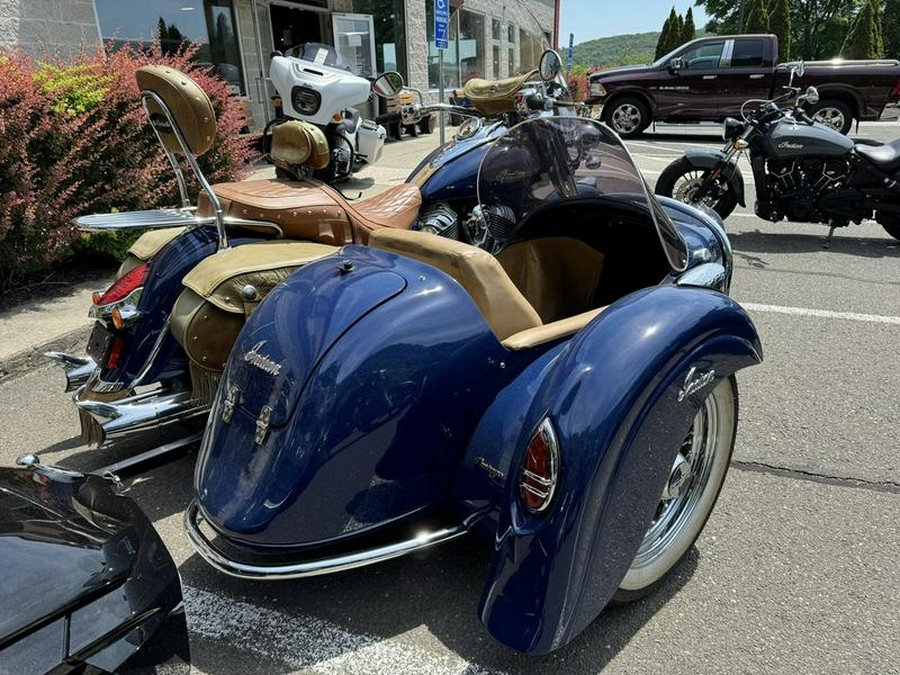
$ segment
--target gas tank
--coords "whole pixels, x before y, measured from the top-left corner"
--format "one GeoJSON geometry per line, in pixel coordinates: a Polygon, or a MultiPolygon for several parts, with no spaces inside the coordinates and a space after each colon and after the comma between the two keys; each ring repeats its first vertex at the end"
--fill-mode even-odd
{"type": "Polygon", "coordinates": [[[769,156],[780,159],[789,159],[815,157],[843,157],[854,147],[854,142],[846,136],[820,123],[810,125],[783,118],[767,134],[765,140],[765,150],[769,156]]]}
{"type": "Polygon", "coordinates": [[[481,161],[491,142],[506,133],[508,126],[502,122],[495,122],[483,126],[476,132],[465,138],[455,137],[449,142],[435,149],[412,171],[406,181],[419,185],[422,195],[423,201],[428,202],[476,197],[477,176],[481,161]]]}

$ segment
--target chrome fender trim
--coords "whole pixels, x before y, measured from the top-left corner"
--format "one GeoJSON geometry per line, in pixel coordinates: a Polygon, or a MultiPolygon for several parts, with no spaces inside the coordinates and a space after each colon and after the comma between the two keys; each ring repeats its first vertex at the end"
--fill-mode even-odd
{"type": "Polygon", "coordinates": [[[433,531],[420,534],[414,538],[339,556],[286,564],[250,564],[230,559],[214,546],[199,527],[207,520],[202,515],[197,501],[193,500],[185,512],[184,519],[185,530],[191,543],[204,560],[220,572],[233,577],[258,580],[275,580],[301,578],[349,570],[398,557],[454,539],[466,533],[468,528],[463,524],[449,526],[433,531]]]}
{"type": "Polygon", "coordinates": [[[63,368],[66,378],[66,386],[65,391],[70,392],[75,391],[85,384],[96,369],[97,365],[91,357],[81,357],[61,352],[52,351],[44,353],[44,357],[63,368]]]}

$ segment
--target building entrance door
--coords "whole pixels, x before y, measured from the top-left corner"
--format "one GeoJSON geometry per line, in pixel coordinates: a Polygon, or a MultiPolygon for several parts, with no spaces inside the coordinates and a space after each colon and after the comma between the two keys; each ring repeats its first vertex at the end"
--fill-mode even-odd
{"type": "Polygon", "coordinates": [[[282,0],[256,0],[254,4],[257,50],[260,61],[260,65],[256,88],[257,102],[265,111],[265,119],[267,123],[276,117],[272,99],[277,93],[269,76],[269,68],[270,54],[274,51],[284,52],[287,48],[307,42],[327,42],[325,33],[330,27],[329,18],[330,12],[327,8],[308,6],[282,0]]]}

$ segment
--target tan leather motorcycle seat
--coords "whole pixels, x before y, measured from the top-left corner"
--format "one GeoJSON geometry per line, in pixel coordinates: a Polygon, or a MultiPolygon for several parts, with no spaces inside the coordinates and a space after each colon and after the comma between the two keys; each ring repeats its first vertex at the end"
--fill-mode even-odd
{"type": "MultiPolygon", "coordinates": [[[[213,144],[216,132],[216,119],[213,106],[208,96],[192,78],[176,69],[159,65],[146,65],[136,70],[136,80],[141,91],[150,91],[159,97],[168,108],[191,153],[198,156],[204,154],[213,144]]],[[[161,142],[171,151],[177,154],[183,154],[182,148],[156,100],[151,99],[146,102],[152,125],[159,131],[161,142]]]]}
{"type": "MultiPolygon", "coordinates": [[[[337,190],[315,180],[289,181],[278,179],[266,179],[217,184],[212,187],[220,201],[225,215],[242,219],[272,222],[282,227],[285,238],[307,240],[336,245],[351,243],[367,243],[370,231],[381,228],[409,229],[415,220],[421,205],[421,194],[417,186],[405,183],[392,187],[378,195],[367,199],[349,202],[337,190]]],[[[198,205],[198,215],[212,215],[213,209],[206,195],[201,193],[198,205]]]]}

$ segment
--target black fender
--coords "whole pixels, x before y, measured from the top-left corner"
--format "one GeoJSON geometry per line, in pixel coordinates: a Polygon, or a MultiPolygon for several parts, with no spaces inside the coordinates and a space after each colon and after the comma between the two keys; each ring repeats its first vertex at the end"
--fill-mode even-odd
{"type": "MultiPolygon", "coordinates": [[[[725,156],[722,150],[706,148],[695,148],[685,151],[683,159],[695,167],[701,169],[713,169],[725,160],[725,156]]],[[[745,206],[745,194],[744,179],[735,159],[728,160],[729,167],[726,176],[738,202],[741,206],[745,206]]]]}
{"type": "Polygon", "coordinates": [[[506,476],[505,493],[500,507],[492,561],[479,608],[482,621],[496,639],[520,651],[543,654],[567,644],[594,619],[614,594],[634,558],[656,508],[677,450],[706,395],[724,378],[762,359],[760,342],[752,321],[738,304],[718,291],[663,286],[634,293],[609,307],[573,338],[551,365],[524,371],[520,377],[539,375],[540,381],[514,384],[536,392],[523,422],[506,476]],[[553,501],[544,513],[532,514],[518,502],[519,475],[528,439],[545,417],[553,424],[559,444],[559,477],[553,501]],[[697,372],[704,383],[697,386],[697,372]]]}

